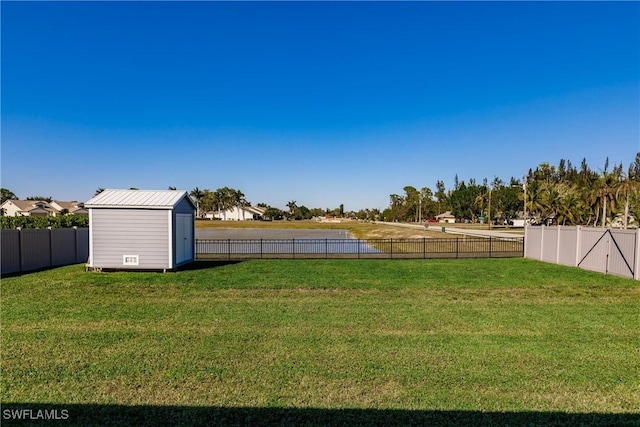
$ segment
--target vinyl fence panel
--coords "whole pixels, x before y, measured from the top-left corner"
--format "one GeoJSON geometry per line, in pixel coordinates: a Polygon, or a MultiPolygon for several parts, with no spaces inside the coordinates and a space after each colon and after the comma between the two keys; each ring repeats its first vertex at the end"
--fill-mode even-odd
{"type": "Polygon", "coordinates": [[[636,230],[636,246],[634,252],[635,262],[634,273],[634,277],[636,280],[640,280],[640,228],[636,230]]]}
{"type": "Polygon", "coordinates": [[[51,266],[59,266],[73,264],[76,262],[76,229],[51,229],[51,247],[56,249],[51,252],[51,266]]]}
{"type": "Polygon", "coordinates": [[[76,263],[85,263],[88,261],[89,253],[89,228],[77,228],[76,239],[76,263]]]}
{"type": "Polygon", "coordinates": [[[34,270],[51,266],[51,234],[49,229],[35,229],[33,230],[22,230],[20,234],[21,238],[21,271],[27,271],[34,270]]]}
{"type": "Polygon", "coordinates": [[[8,274],[21,271],[20,250],[20,230],[6,230],[2,229],[0,234],[1,252],[1,268],[0,272],[3,274],[8,274]]]}
{"type": "Polygon", "coordinates": [[[578,248],[577,238],[578,232],[578,227],[563,227],[558,230],[558,256],[557,263],[568,266],[576,266],[576,256],[578,248]]]}
{"type": "Polygon", "coordinates": [[[526,258],[541,259],[540,257],[542,248],[542,235],[543,227],[526,227],[526,235],[524,243],[525,246],[524,255],[526,258]]]}
{"type": "Polygon", "coordinates": [[[558,258],[558,236],[559,232],[557,228],[546,227],[543,228],[544,236],[542,243],[542,251],[541,260],[548,262],[557,262],[558,258]]]}

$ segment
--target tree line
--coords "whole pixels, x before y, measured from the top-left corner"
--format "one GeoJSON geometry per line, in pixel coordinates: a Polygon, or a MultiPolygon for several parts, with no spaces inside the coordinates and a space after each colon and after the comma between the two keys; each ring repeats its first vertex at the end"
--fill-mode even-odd
{"type": "MultiPolygon", "coordinates": [[[[590,226],[638,226],[640,214],[640,151],[626,168],[621,162],[610,169],[608,158],[601,169],[595,170],[590,167],[584,158],[578,167],[569,160],[561,159],[557,165],[542,163],[529,171],[522,179],[511,177],[507,182],[495,176],[491,182],[485,177],[480,184],[474,178],[464,182],[455,175],[453,188],[447,189],[443,181],[437,180],[433,190],[429,187],[404,186],[402,194],[390,194],[389,206],[381,212],[377,209],[362,209],[358,211],[345,211],[343,203],[335,209],[309,208],[291,199],[285,210],[261,202],[256,205],[265,208],[263,218],[269,220],[288,219],[299,220],[317,217],[333,217],[400,222],[424,222],[448,211],[459,221],[503,223],[526,217],[527,223],[536,224],[583,225],[590,226]]],[[[250,205],[242,191],[227,186],[212,190],[195,188],[189,193],[196,203],[199,218],[212,211],[223,213],[233,208],[250,205]]],[[[9,189],[1,188],[2,201],[18,198],[9,189]]],[[[50,200],[50,197],[27,197],[32,200],[50,200]]],[[[99,193],[104,190],[100,188],[95,193],[99,193]]]]}
{"type": "Polygon", "coordinates": [[[448,210],[458,221],[503,223],[518,218],[524,219],[525,213],[527,222],[533,224],[583,225],[592,226],[618,226],[626,228],[630,225],[637,226],[640,213],[640,152],[626,169],[622,163],[610,169],[608,158],[602,169],[596,171],[589,167],[584,158],[578,168],[568,160],[561,159],[557,166],[544,163],[529,171],[522,179],[512,177],[506,182],[496,176],[490,183],[486,178],[479,184],[472,178],[466,183],[455,176],[454,187],[448,191],[441,180],[437,180],[434,191],[428,187],[423,187],[419,190],[412,186],[403,187],[403,194],[391,194],[389,207],[381,213],[381,219],[387,221],[416,222],[428,220],[448,210]]]}
{"type": "MultiPolygon", "coordinates": [[[[207,212],[218,212],[224,216],[225,212],[236,207],[250,206],[243,192],[239,190],[227,187],[223,187],[213,191],[209,189],[202,189],[195,187],[189,194],[196,203],[199,217],[204,217],[207,212]]],[[[338,208],[333,209],[309,208],[303,205],[298,205],[294,199],[287,203],[287,210],[280,209],[263,202],[257,203],[257,207],[266,208],[262,219],[271,220],[279,220],[284,219],[301,220],[324,216],[343,217],[347,214],[344,210],[344,205],[341,204],[338,208]]]]}

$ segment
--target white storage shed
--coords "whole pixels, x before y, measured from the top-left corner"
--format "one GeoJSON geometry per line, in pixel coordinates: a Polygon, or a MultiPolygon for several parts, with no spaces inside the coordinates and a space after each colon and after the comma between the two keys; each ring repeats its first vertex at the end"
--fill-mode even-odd
{"type": "Polygon", "coordinates": [[[89,213],[89,255],[88,268],[99,269],[116,269],[171,270],[195,260],[194,225],[196,208],[195,204],[186,191],[166,190],[104,190],[84,204],[89,213]]]}

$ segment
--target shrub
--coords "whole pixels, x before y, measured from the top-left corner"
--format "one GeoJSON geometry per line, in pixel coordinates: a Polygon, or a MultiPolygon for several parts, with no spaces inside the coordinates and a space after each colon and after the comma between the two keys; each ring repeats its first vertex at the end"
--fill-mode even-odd
{"type": "Polygon", "coordinates": [[[58,228],[70,228],[75,226],[80,227],[88,227],[89,223],[89,219],[87,215],[76,215],[72,214],[70,215],[41,217],[23,216],[18,216],[14,217],[8,216],[4,216],[0,217],[1,225],[0,223],[2,229],[14,229],[19,227],[27,229],[58,228]]]}

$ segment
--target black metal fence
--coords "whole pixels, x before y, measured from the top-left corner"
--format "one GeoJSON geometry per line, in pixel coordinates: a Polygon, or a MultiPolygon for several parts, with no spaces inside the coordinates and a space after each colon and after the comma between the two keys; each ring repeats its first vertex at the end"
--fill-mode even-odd
{"type": "Polygon", "coordinates": [[[196,260],[226,260],[299,258],[304,259],[322,258],[389,259],[417,258],[421,259],[434,258],[490,258],[523,257],[524,247],[524,238],[493,238],[460,237],[456,238],[390,239],[196,239],[196,260]]]}

